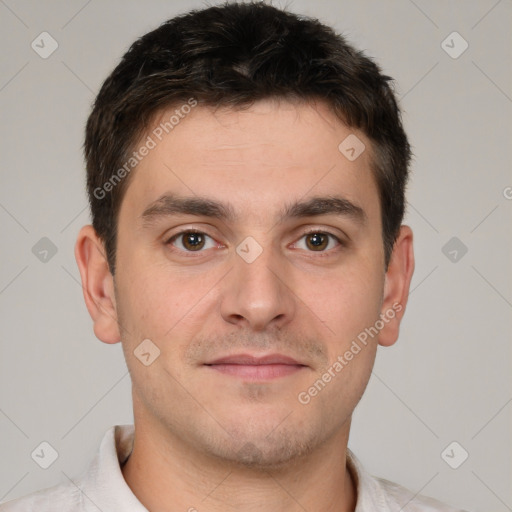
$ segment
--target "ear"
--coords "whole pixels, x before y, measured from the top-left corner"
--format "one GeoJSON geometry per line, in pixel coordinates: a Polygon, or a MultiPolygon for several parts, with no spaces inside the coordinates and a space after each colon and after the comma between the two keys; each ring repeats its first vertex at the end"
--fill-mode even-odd
{"type": "Polygon", "coordinates": [[[115,300],[113,276],[110,271],[105,254],[104,246],[91,225],[86,225],[80,230],[75,247],[75,256],[80,272],[84,297],[87,308],[94,323],[94,332],[97,338],[106,343],[116,343],[120,341],[120,334],[115,300]]]}
{"type": "Polygon", "coordinates": [[[404,314],[408,298],[410,285],[414,269],[413,237],[412,230],[407,226],[403,225],[393,246],[393,250],[385,277],[384,293],[381,314],[384,326],[379,333],[379,344],[383,346],[390,346],[394,344],[398,338],[400,322],[404,314]]]}

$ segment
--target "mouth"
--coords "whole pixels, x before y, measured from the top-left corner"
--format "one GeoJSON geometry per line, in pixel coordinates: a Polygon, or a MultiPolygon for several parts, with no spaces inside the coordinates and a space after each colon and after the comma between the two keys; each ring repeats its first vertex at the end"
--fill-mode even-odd
{"type": "Polygon", "coordinates": [[[248,354],[237,354],[219,358],[204,365],[215,371],[235,377],[241,378],[245,380],[269,380],[288,376],[307,368],[307,366],[290,357],[279,354],[272,354],[264,356],[256,356],[248,354]]]}

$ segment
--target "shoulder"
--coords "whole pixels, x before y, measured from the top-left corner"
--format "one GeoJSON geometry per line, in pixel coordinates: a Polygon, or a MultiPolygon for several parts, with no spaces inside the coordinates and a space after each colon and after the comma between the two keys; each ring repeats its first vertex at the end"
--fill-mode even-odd
{"type": "Polygon", "coordinates": [[[70,483],[64,483],[48,488],[39,490],[22,497],[0,504],[0,512],[27,512],[31,511],[44,512],[52,512],[56,510],[63,512],[85,511],[88,509],[84,507],[83,493],[74,485],[70,483]]]}
{"type": "Polygon", "coordinates": [[[355,483],[357,491],[357,503],[355,512],[366,512],[370,510],[376,512],[465,512],[460,509],[455,508],[432,498],[418,494],[398,484],[382,478],[376,477],[367,472],[359,460],[351,450],[347,449],[347,467],[355,483]]]}
{"type": "Polygon", "coordinates": [[[390,511],[417,512],[464,512],[462,509],[456,508],[432,498],[414,493],[408,489],[398,484],[382,478],[374,477],[375,484],[379,487],[383,496],[386,500],[390,511]]]}
{"type": "Polygon", "coordinates": [[[131,450],[134,436],[134,425],[115,425],[107,430],[95,455],[84,472],[76,478],[66,480],[60,484],[33,492],[23,497],[0,504],[0,512],[95,512],[112,510],[114,505],[119,505],[114,510],[145,510],[137,500],[124,480],[119,463],[127,458],[131,450]]]}

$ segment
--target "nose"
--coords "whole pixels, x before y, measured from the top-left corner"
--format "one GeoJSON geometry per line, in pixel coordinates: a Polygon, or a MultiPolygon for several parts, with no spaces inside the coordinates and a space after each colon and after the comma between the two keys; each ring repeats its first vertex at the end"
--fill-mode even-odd
{"type": "Polygon", "coordinates": [[[297,304],[290,282],[291,276],[286,274],[286,263],[269,249],[263,250],[259,256],[253,261],[249,262],[238,254],[234,254],[234,267],[223,282],[223,287],[221,301],[221,315],[226,322],[250,329],[254,331],[263,331],[270,328],[279,329],[291,321],[295,314],[297,304]]]}

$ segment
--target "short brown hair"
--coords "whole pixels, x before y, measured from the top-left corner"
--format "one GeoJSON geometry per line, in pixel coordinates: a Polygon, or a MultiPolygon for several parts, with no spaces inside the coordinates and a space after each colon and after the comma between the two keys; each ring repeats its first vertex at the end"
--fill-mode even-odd
{"type": "Polygon", "coordinates": [[[372,166],[379,192],[386,267],[404,215],[405,193],[411,151],[402,125],[400,111],[391,86],[391,78],[382,74],[380,68],[369,58],[349,45],[343,37],[315,19],[297,15],[260,2],[250,3],[229,3],[187,13],[171,19],[134,42],[102,86],[87,122],[84,147],[87,170],[87,183],[93,226],[105,245],[110,270],[114,275],[115,265],[117,222],[120,205],[131,175],[127,172],[126,163],[134,147],[158,112],[180,103],[184,104],[192,98],[200,105],[237,107],[247,106],[258,100],[270,98],[321,99],[348,126],[362,130],[372,143],[373,158],[372,166]]]}

